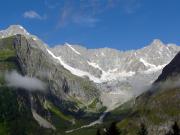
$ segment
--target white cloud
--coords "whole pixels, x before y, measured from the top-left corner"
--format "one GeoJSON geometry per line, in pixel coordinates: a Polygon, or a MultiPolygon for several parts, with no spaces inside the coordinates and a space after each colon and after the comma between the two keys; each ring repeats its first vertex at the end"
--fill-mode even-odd
{"type": "Polygon", "coordinates": [[[95,18],[94,15],[88,14],[82,11],[76,12],[74,8],[70,7],[68,8],[64,8],[61,13],[60,16],[59,23],[58,21],[57,27],[60,28],[58,27],[63,27],[69,24],[76,24],[84,26],[92,27],[96,25],[97,22],[98,24],[99,20],[100,19],[95,18]]]}
{"type": "Polygon", "coordinates": [[[60,28],[58,27],[62,27],[68,24],[71,19],[72,15],[71,9],[69,8],[65,9],[63,9],[60,15],[60,19],[58,21],[57,27],[60,28]]]}
{"type": "Polygon", "coordinates": [[[97,19],[91,16],[74,16],[73,19],[74,24],[75,23],[84,25],[88,26],[92,26],[92,27],[100,20],[98,19],[97,19]]]}
{"type": "Polygon", "coordinates": [[[24,18],[33,19],[37,19],[42,20],[46,19],[46,16],[45,15],[43,16],[40,15],[36,12],[32,10],[24,12],[23,16],[24,18]]]}
{"type": "Polygon", "coordinates": [[[75,0],[69,0],[61,3],[62,6],[60,6],[60,12],[57,24],[57,28],[63,27],[68,25],[75,24],[83,26],[93,27],[96,26],[99,21],[101,21],[100,17],[99,16],[104,13],[115,8],[118,8],[120,12],[123,12],[127,14],[131,14],[137,12],[137,11],[141,6],[141,1],[143,0],[104,0],[103,2],[99,0],[81,0],[78,2],[73,1],[75,0]]]}
{"type": "Polygon", "coordinates": [[[97,15],[100,13],[98,12],[103,12],[101,11],[105,9],[104,8],[102,5],[98,5],[101,4],[95,0],[89,1],[91,0],[84,1],[86,0],[80,0],[82,1],[78,2],[77,3],[72,0],[68,1],[65,1],[60,8],[60,12],[57,24],[57,26],[55,27],[59,28],[67,26],[73,24],[81,26],[92,27],[96,26],[96,25],[100,20],[97,15]]]}
{"type": "Polygon", "coordinates": [[[19,74],[15,71],[11,71],[13,72],[9,72],[5,74],[5,79],[8,86],[9,87],[20,88],[30,91],[37,91],[35,90],[45,91],[46,89],[46,84],[40,80],[34,77],[23,76],[19,74]]]}
{"type": "Polygon", "coordinates": [[[166,90],[180,88],[180,77],[178,74],[177,76],[173,78],[172,76],[172,78],[170,77],[166,80],[158,83],[155,85],[155,89],[156,87],[159,88],[163,90],[166,90]]]}

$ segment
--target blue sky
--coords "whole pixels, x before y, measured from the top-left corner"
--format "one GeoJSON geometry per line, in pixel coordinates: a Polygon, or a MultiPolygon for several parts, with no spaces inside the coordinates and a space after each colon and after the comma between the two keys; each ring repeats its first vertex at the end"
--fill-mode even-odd
{"type": "Polygon", "coordinates": [[[1,0],[0,9],[0,29],[4,29],[13,24],[19,24],[23,26],[31,33],[36,35],[51,46],[58,44],[62,44],[66,42],[73,44],[80,44],[85,46],[88,48],[97,48],[106,47],[115,48],[121,50],[137,49],[149,44],[154,39],[160,39],[166,43],[173,43],[180,44],[180,0],[12,0],[1,0]]]}

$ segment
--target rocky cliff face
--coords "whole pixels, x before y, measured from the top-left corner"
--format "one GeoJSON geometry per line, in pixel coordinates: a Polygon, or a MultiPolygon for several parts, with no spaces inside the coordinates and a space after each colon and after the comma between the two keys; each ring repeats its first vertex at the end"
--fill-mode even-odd
{"type": "MultiPolygon", "coordinates": [[[[160,135],[164,135],[168,133],[171,129],[171,127],[176,121],[180,126],[180,95],[179,74],[179,70],[180,66],[179,59],[180,53],[178,53],[168,65],[163,68],[162,72],[151,88],[146,92],[142,94],[135,99],[128,102],[112,112],[114,114],[120,114],[124,115],[124,110],[127,110],[125,118],[121,118],[121,121],[117,123],[117,127],[121,130],[124,135],[126,134],[133,135],[137,133],[140,128],[140,126],[142,123],[145,125],[146,129],[150,135],[156,135],[156,134],[160,135]]],[[[115,117],[119,117],[117,116],[112,116],[115,117]]]]}
{"type": "Polygon", "coordinates": [[[84,47],[77,45],[71,45],[67,43],[63,45],[53,47],[51,50],[55,56],[60,59],[60,61],[71,73],[81,77],[86,76],[91,80],[97,84],[102,93],[101,95],[103,103],[110,108],[114,108],[120,104],[142,93],[146,89],[157,79],[161,72],[164,66],[170,62],[180,49],[180,47],[173,44],[165,44],[156,38],[151,44],[141,49],[128,51],[121,51],[113,49],[108,48],[92,49],[88,49],[84,47]]]}
{"type": "MultiPolygon", "coordinates": [[[[104,105],[109,108],[113,108],[117,105],[122,103],[140,94],[155,81],[160,74],[163,67],[168,64],[180,49],[180,47],[173,44],[168,44],[166,45],[159,40],[155,40],[148,46],[138,50],[125,51],[121,51],[113,49],[108,48],[92,49],[88,49],[79,45],[71,45],[67,43],[63,45],[56,46],[53,48],[48,48],[48,46],[37,37],[27,32],[22,26],[16,25],[12,25],[7,29],[0,32],[0,37],[7,37],[11,35],[21,34],[25,36],[29,40],[27,44],[32,44],[33,48],[44,50],[39,59],[44,56],[47,61],[43,61],[45,65],[49,65],[48,69],[40,65],[40,67],[36,67],[37,63],[33,65],[26,63],[28,65],[26,71],[28,74],[27,70],[34,74],[37,74],[37,72],[34,73],[29,70],[37,69],[38,74],[43,74],[46,72],[49,78],[54,78],[56,84],[53,84],[53,88],[57,89],[63,86],[66,89],[65,92],[69,92],[69,95],[74,95],[74,91],[76,97],[80,97],[84,100],[89,100],[89,95],[87,98],[83,91],[79,90],[79,85],[76,81],[72,81],[61,78],[62,81],[59,81],[59,75],[54,73],[56,69],[61,71],[63,69],[63,76],[68,76],[64,73],[69,71],[72,76],[81,80],[88,80],[93,81],[90,84],[100,89],[100,97],[104,105]],[[60,84],[63,80],[65,85],[60,84]],[[66,86],[68,84],[73,87],[66,86]],[[139,86],[139,83],[144,84],[139,86]]],[[[29,53],[27,53],[32,60],[30,63],[36,59],[36,56],[29,53]]],[[[23,57],[26,54],[22,51],[23,57]]],[[[66,97],[67,93],[66,95],[61,97],[66,97]]],[[[82,86],[86,88],[86,86],[82,86]]]]}
{"type": "MultiPolygon", "coordinates": [[[[114,49],[107,48],[95,49],[88,49],[78,45],[71,45],[67,43],[65,45],[61,46],[56,46],[50,50],[58,57],[61,57],[62,61],[63,61],[70,66],[77,69],[87,72],[91,75],[97,78],[101,82],[105,82],[113,80],[117,80],[123,77],[127,77],[135,75],[137,73],[149,73],[155,72],[162,69],[166,64],[172,60],[172,59],[180,49],[178,46],[170,44],[166,45],[159,40],[156,39],[148,46],[144,48],[138,50],[126,51],[125,52],[116,50],[114,49]]],[[[95,82],[99,82],[96,80],[93,80],[93,78],[91,79],[95,82]]]]}
{"type": "MultiPolygon", "coordinates": [[[[173,76],[179,72],[179,53],[173,60],[173,58],[180,49],[179,46],[170,44],[165,45],[159,40],[155,40],[147,47],[137,50],[128,51],[124,52],[109,48],[95,49],[88,49],[78,45],[71,45],[66,43],[64,46],[58,46],[54,48],[50,48],[42,41],[37,37],[28,33],[22,26],[13,25],[6,30],[0,31],[0,91],[4,96],[0,96],[0,111],[2,118],[0,116],[0,130],[2,125],[4,134],[8,133],[7,129],[10,125],[4,125],[7,121],[8,115],[14,112],[10,124],[14,118],[16,124],[18,121],[17,116],[26,123],[25,126],[19,123],[16,127],[11,125],[11,129],[18,129],[17,135],[21,134],[26,131],[28,123],[26,119],[28,119],[32,122],[30,125],[31,133],[34,135],[36,131],[43,129],[48,129],[39,134],[51,134],[60,133],[64,134],[64,131],[86,123],[95,120],[104,109],[102,104],[108,106],[108,111],[112,110],[128,100],[141,94],[146,89],[156,80],[162,69],[166,64],[170,62],[163,70],[157,81],[157,82],[166,80],[169,76],[173,76]],[[35,79],[45,84],[42,91],[32,88],[32,86],[25,87],[25,85],[18,87],[13,86],[17,83],[9,85],[7,81],[5,71],[17,71],[21,79],[30,80],[35,79]],[[7,103],[12,106],[15,101],[15,107],[11,111],[2,103],[7,103]],[[8,102],[8,97],[13,98],[12,102],[8,102]],[[20,108],[19,112],[17,108],[20,108]],[[20,130],[22,127],[23,131],[20,130]]],[[[143,115],[143,119],[149,127],[149,131],[153,134],[155,128],[165,128],[170,125],[165,123],[172,123],[179,113],[178,107],[179,103],[179,89],[156,92],[152,97],[151,93],[144,94],[137,98],[135,108],[129,118],[119,123],[120,127],[126,130],[128,123],[133,126],[131,128],[134,134],[135,130],[143,115]]]]}
{"type": "Polygon", "coordinates": [[[180,73],[180,51],[169,64],[165,66],[163,70],[162,69],[162,74],[160,75],[156,81],[156,83],[162,81],[164,81],[172,77],[172,78],[178,76],[180,73]]]}
{"type": "MultiPolygon", "coordinates": [[[[9,98],[2,92],[8,91],[13,94],[13,98],[17,103],[15,108],[24,108],[28,112],[27,115],[21,110],[18,111],[22,115],[21,119],[28,125],[30,125],[30,130],[32,130],[31,125],[22,117],[26,118],[27,117],[32,120],[32,124],[36,123],[37,128],[33,130],[37,131],[39,127],[52,130],[47,130],[47,133],[52,131],[60,133],[64,132],[65,128],[70,128],[73,124],[78,123],[77,119],[83,119],[85,121],[84,115],[89,113],[93,113],[96,118],[102,107],[101,102],[99,99],[100,93],[96,86],[86,78],[81,78],[76,76],[72,74],[67,70],[48,53],[48,48],[42,44],[39,40],[32,37],[27,37],[20,34],[8,37],[0,39],[0,90],[4,96],[2,99],[3,104],[0,104],[0,108],[2,109],[5,103],[4,98],[9,98]],[[46,85],[40,90],[30,85],[36,85],[39,80],[46,85]],[[10,75],[10,81],[7,77],[8,72],[15,71],[19,73],[10,75]],[[60,123],[64,125],[61,128],[57,127],[60,123]],[[32,78],[36,80],[35,84],[32,82],[32,78]],[[18,82],[19,78],[22,82],[18,82]],[[22,83],[28,83],[28,87],[27,84],[22,83]]],[[[18,130],[22,127],[24,132],[26,130],[21,124],[16,127],[18,130]]],[[[2,112],[2,116],[9,111],[7,107],[2,112]]],[[[8,119],[3,119],[0,124],[6,122],[8,119]]],[[[43,131],[42,134],[46,134],[46,130],[43,131]]],[[[23,132],[20,131],[16,134],[20,134],[23,132]]],[[[16,120],[16,115],[12,118],[16,120]]],[[[17,111],[12,109],[13,113],[17,111]]],[[[12,123],[11,119],[9,123],[12,123]]],[[[11,128],[14,128],[13,124],[11,128]]]]}
{"type": "Polygon", "coordinates": [[[93,98],[98,97],[99,93],[98,90],[95,85],[94,85],[86,79],[80,78],[73,75],[52,58],[47,51],[48,49],[31,38],[28,39],[21,35],[16,35],[14,39],[14,46],[16,50],[19,63],[24,74],[29,76],[36,77],[37,77],[46,82],[47,82],[48,88],[47,88],[52,94],[60,99],[67,99],[71,96],[80,100],[84,102],[90,102],[93,98]]]}

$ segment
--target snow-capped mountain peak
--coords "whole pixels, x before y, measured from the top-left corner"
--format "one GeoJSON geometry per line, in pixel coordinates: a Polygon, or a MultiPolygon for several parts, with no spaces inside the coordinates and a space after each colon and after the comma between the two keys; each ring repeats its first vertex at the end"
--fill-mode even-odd
{"type": "MultiPolygon", "coordinates": [[[[64,45],[60,45],[53,48],[49,48],[48,46],[44,47],[45,43],[43,42],[37,37],[28,33],[22,26],[18,25],[12,25],[5,30],[0,31],[0,38],[6,37],[18,34],[24,35],[29,41],[34,43],[42,49],[55,61],[73,74],[80,77],[84,78],[88,77],[91,81],[95,82],[100,89],[106,91],[113,91],[113,93],[119,92],[122,93],[129,91],[135,91],[136,96],[141,88],[138,86],[144,87],[144,85],[147,85],[156,80],[158,76],[161,72],[164,66],[167,65],[180,50],[180,47],[174,44],[170,44],[166,45],[158,39],[153,40],[153,42],[147,46],[141,49],[128,51],[121,51],[114,49],[109,48],[89,49],[85,47],[78,45],[72,45],[66,42],[64,45]],[[140,81],[142,85],[137,85],[140,81]]],[[[109,99],[112,99],[111,96],[108,95],[109,99]]],[[[117,98],[118,100],[122,98],[117,98]]],[[[132,94],[133,92],[129,93],[132,94]]]]}
{"type": "MultiPolygon", "coordinates": [[[[126,77],[130,77],[135,75],[138,73],[151,73],[159,71],[173,58],[180,48],[175,45],[165,45],[162,41],[158,39],[154,39],[150,45],[144,48],[137,50],[131,51],[127,51],[123,52],[118,50],[108,48],[92,49],[88,49],[84,47],[77,45],[72,45],[68,43],[65,43],[64,46],[60,46],[53,48],[49,48],[52,54],[63,61],[64,65],[61,63],[63,66],[66,65],[65,68],[68,67],[67,71],[72,68],[75,75],[80,75],[74,71],[77,71],[83,73],[79,76],[87,76],[91,79],[92,78],[97,78],[91,81],[98,80],[98,82],[103,82],[121,79],[126,77]],[[113,70],[113,69],[117,69],[113,72],[109,72],[113,70]]],[[[32,40],[40,45],[45,45],[39,38],[35,36],[30,34],[27,30],[20,25],[11,25],[5,30],[0,31],[0,37],[6,37],[18,34],[21,34],[27,37],[32,39],[32,40]]]]}
{"type": "Polygon", "coordinates": [[[2,38],[14,35],[19,34],[26,36],[29,36],[31,34],[28,32],[27,31],[23,26],[19,25],[10,25],[7,29],[0,31],[0,37],[2,38]]]}
{"type": "Polygon", "coordinates": [[[164,43],[159,39],[154,39],[152,43],[150,44],[155,45],[164,45],[164,43]]]}
{"type": "Polygon", "coordinates": [[[48,45],[41,40],[36,36],[29,33],[23,26],[19,25],[10,25],[7,29],[3,30],[0,31],[0,38],[4,38],[12,36],[19,34],[24,36],[29,39],[31,39],[34,43],[35,41],[37,45],[42,46],[42,49],[45,45],[47,47],[48,45]]]}
{"type": "MultiPolygon", "coordinates": [[[[113,49],[108,48],[92,49],[88,49],[84,47],[78,45],[72,45],[67,43],[63,46],[60,46],[52,48],[51,51],[56,57],[60,56],[63,61],[68,65],[73,68],[78,69],[84,72],[87,72],[88,74],[100,79],[102,83],[103,82],[122,79],[123,78],[128,78],[135,75],[139,73],[146,74],[152,74],[155,72],[160,72],[163,67],[170,62],[175,55],[180,49],[180,47],[176,46],[166,45],[161,41],[159,39],[155,39],[150,45],[144,48],[136,50],[130,51],[126,51],[124,52],[113,49]],[[116,69],[116,71],[112,72],[108,72],[114,70],[112,69],[116,69]]],[[[87,77],[91,78],[91,76],[87,77]]]]}

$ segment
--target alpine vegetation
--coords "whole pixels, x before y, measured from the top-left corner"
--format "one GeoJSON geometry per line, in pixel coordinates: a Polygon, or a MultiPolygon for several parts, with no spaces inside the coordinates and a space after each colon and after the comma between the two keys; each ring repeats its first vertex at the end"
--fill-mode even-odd
{"type": "Polygon", "coordinates": [[[125,0],[36,0],[36,2],[19,0],[14,0],[14,5],[9,7],[9,0],[1,1],[0,8],[0,120],[0,135],[180,135],[180,50],[179,37],[180,33],[179,29],[180,19],[180,0],[171,1],[167,0],[125,0]],[[15,22],[19,24],[9,24],[15,22]]]}
{"type": "Polygon", "coordinates": [[[163,135],[168,132],[173,121],[178,121],[179,111],[179,87],[180,81],[179,77],[180,71],[180,61],[179,63],[180,54],[176,55],[180,50],[180,46],[169,44],[165,44],[159,40],[155,40],[146,47],[136,50],[122,52],[118,50],[108,48],[92,49],[88,49],[79,45],[73,45],[67,44],[58,46],[51,48],[36,36],[30,34],[21,25],[14,25],[0,32],[0,125],[0,134],[3,127],[3,135],[17,135],[25,133],[36,135],[57,135],[61,134],[80,135],[84,135],[84,131],[87,131],[87,135],[95,135],[98,128],[98,134],[112,135],[117,134],[130,135],[134,135],[141,131],[147,131],[148,134],[155,135],[153,134],[163,135]],[[138,129],[140,123],[144,123],[146,130],[143,128],[138,129]],[[18,123],[19,121],[23,121],[24,125],[12,124],[14,122],[18,123]],[[14,106],[14,108],[9,109],[9,106],[14,106]]]}

